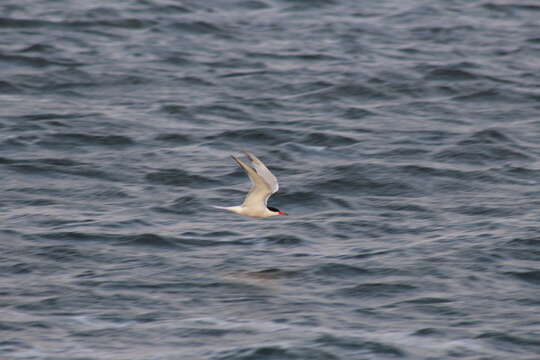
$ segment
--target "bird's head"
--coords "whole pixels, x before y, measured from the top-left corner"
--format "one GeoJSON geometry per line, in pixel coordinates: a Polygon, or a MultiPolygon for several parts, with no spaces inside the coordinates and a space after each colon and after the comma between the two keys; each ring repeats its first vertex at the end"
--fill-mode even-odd
{"type": "Polygon", "coordinates": [[[266,207],[272,212],[276,214],[274,215],[282,215],[287,216],[288,214],[284,212],[279,210],[279,209],[272,207],[266,207]]]}

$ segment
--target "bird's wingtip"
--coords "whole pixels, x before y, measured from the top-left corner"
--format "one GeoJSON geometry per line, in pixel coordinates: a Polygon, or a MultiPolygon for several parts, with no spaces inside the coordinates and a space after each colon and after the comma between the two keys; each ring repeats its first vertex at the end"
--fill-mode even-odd
{"type": "Polygon", "coordinates": [[[256,156],[251,153],[247,151],[243,151],[243,152],[250,160],[251,161],[254,163],[258,162],[259,160],[256,156]]]}

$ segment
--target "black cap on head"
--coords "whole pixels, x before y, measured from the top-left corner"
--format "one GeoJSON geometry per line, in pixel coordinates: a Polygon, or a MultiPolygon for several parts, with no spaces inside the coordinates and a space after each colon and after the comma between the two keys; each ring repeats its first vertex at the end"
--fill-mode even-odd
{"type": "Polygon", "coordinates": [[[280,212],[280,210],[276,208],[267,206],[267,208],[271,211],[276,212],[280,212]]]}

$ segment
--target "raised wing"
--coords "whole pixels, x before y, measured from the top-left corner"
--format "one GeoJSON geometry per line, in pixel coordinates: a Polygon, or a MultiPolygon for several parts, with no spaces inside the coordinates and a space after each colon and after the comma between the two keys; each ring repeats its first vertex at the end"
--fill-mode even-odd
{"type": "Polygon", "coordinates": [[[263,162],[254,155],[248,152],[244,152],[252,162],[258,175],[260,175],[268,185],[270,189],[272,194],[278,191],[279,187],[278,182],[276,178],[264,164],[263,162]]]}
{"type": "Polygon", "coordinates": [[[237,163],[247,174],[252,182],[252,186],[243,203],[242,206],[255,208],[265,206],[268,198],[273,193],[270,187],[266,181],[253,169],[235,156],[231,156],[237,163]]]}

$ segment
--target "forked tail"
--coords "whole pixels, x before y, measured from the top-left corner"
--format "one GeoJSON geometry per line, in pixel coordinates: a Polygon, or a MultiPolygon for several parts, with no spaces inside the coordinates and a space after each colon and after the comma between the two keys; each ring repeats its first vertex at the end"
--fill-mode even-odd
{"type": "Polygon", "coordinates": [[[222,206],[210,205],[210,206],[214,208],[221,209],[229,210],[229,208],[227,207],[222,206]]]}
{"type": "Polygon", "coordinates": [[[227,207],[211,205],[213,207],[219,209],[227,210],[238,214],[242,214],[243,213],[243,209],[242,206],[233,206],[227,207]]]}

